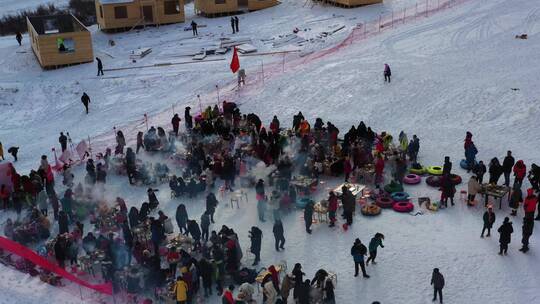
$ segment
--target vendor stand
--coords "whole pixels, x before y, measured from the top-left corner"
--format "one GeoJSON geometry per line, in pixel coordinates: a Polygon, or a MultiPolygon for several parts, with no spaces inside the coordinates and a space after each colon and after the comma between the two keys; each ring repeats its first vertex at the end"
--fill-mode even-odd
{"type": "Polygon", "coordinates": [[[482,184],[482,188],[481,193],[484,194],[485,204],[489,203],[488,202],[488,197],[491,196],[496,200],[499,200],[499,209],[502,209],[502,200],[507,194],[508,196],[507,200],[508,199],[510,199],[510,188],[503,185],[486,184],[482,184]]]}

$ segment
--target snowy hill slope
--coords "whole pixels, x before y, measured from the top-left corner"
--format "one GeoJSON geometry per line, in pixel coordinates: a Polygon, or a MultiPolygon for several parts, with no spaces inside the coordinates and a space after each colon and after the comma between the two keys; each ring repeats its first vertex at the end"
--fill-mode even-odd
{"type": "MultiPolygon", "coordinates": [[[[95,64],[87,64],[50,71],[42,71],[36,61],[25,36],[23,40],[23,47],[19,48],[13,37],[0,37],[0,118],[3,122],[0,134],[4,146],[21,145],[19,168],[27,170],[33,166],[33,155],[50,153],[51,143],[56,143],[59,131],[68,130],[75,142],[112,131],[113,126],[122,126],[142,119],[144,113],[152,114],[170,108],[175,103],[177,111],[181,111],[185,105],[197,103],[196,95],[214,94],[216,84],[227,83],[235,79],[228,67],[231,54],[210,57],[223,61],[107,72],[104,78],[95,77],[96,69],[95,64]],[[87,116],[83,113],[80,97],[85,90],[92,97],[91,114],[87,116]],[[40,139],[20,143],[22,137],[31,129],[39,122],[40,130],[33,130],[40,139]]],[[[102,58],[106,69],[176,62],[192,62],[191,57],[183,56],[219,44],[220,38],[249,39],[262,51],[276,51],[298,49],[311,51],[327,47],[336,43],[345,37],[357,23],[377,19],[380,14],[410,6],[415,2],[411,0],[397,0],[387,1],[383,4],[348,10],[331,6],[303,6],[304,0],[288,0],[273,8],[239,16],[241,33],[234,36],[229,32],[229,17],[210,19],[193,16],[193,4],[186,5],[186,23],[135,30],[127,33],[109,34],[100,32],[96,27],[92,27],[95,56],[102,58]],[[291,33],[296,27],[303,30],[298,36],[315,40],[302,46],[285,44],[275,49],[270,42],[291,33]],[[129,57],[132,51],[142,47],[153,47],[150,55],[133,63],[129,57]],[[200,37],[193,38],[191,32],[183,30],[194,19],[205,27],[200,29],[200,37]],[[326,39],[314,39],[322,32],[343,25],[347,27],[326,39]],[[113,48],[108,44],[109,40],[115,40],[113,48]]],[[[244,68],[257,70],[263,59],[265,63],[282,58],[251,57],[241,60],[244,68]]]]}
{"type": "MultiPolygon", "coordinates": [[[[289,124],[292,114],[301,110],[310,121],[319,116],[336,124],[343,131],[362,120],[380,130],[387,130],[396,135],[402,129],[421,138],[420,161],[425,164],[441,164],[444,155],[451,155],[456,168],[461,156],[465,129],[473,132],[480,159],[502,156],[509,148],[529,165],[540,158],[537,122],[539,113],[537,77],[540,65],[540,8],[532,1],[474,0],[464,5],[426,19],[421,19],[344,48],[340,52],[274,76],[264,84],[246,88],[236,97],[243,111],[255,111],[267,122],[277,113],[284,124],[289,124]],[[394,76],[391,84],[382,83],[382,63],[391,64],[394,76]],[[514,34],[528,33],[529,40],[514,40],[514,34]]],[[[304,234],[302,213],[296,212],[284,217],[286,248],[284,253],[274,252],[270,223],[257,223],[255,204],[246,204],[242,212],[220,205],[217,213],[218,225],[229,224],[238,231],[243,249],[249,244],[247,229],[257,224],[264,231],[262,257],[263,265],[287,259],[290,265],[301,261],[309,278],[321,267],[338,272],[337,303],[369,303],[373,302],[406,304],[431,303],[430,275],[433,267],[439,267],[446,277],[445,303],[537,303],[540,299],[538,283],[540,237],[537,228],[531,239],[531,251],[526,255],[520,254],[521,218],[513,218],[515,230],[508,257],[498,256],[497,232],[492,238],[480,239],[482,208],[470,209],[459,203],[455,208],[414,217],[387,211],[375,219],[356,215],[355,224],[348,232],[327,229],[324,225],[315,225],[313,235],[304,234]],[[385,233],[385,248],[379,251],[378,266],[368,266],[369,280],[353,278],[353,263],[348,251],[356,236],[366,243],[375,232],[385,233]]],[[[20,142],[33,139],[34,144],[26,143],[25,167],[36,166],[41,151],[57,138],[56,132],[66,128],[80,138],[111,131],[113,126],[127,120],[136,120],[142,111],[159,111],[170,106],[172,100],[181,102],[177,105],[194,104],[192,91],[211,92],[215,82],[230,76],[227,64],[204,63],[209,70],[194,67],[129,73],[130,77],[99,80],[90,77],[95,71],[93,66],[82,66],[45,73],[36,68],[30,53],[24,56],[26,70],[21,71],[12,53],[14,46],[1,47],[4,74],[1,83],[22,88],[20,92],[9,96],[21,108],[0,112],[2,141],[20,142]],[[98,91],[93,115],[84,118],[76,98],[82,89],[98,91]]],[[[130,205],[139,205],[145,189],[125,189],[125,179],[112,178],[107,191],[124,196],[130,205]]],[[[414,196],[426,195],[437,198],[437,192],[424,186],[406,188],[414,196]]],[[[8,272],[0,281],[0,289],[12,288],[11,280],[28,279],[8,272]]],[[[25,290],[14,288],[10,294],[19,299],[18,303],[32,303],[25,290]]],[[[168,214],[172,214],[178,202],[169,202],[163,190],[160,197],[168,214]]],[[[199,215],[204,207],[201,201],[189,205],[188,213],[199,215]]],[[[496,228],[509,212],[497,210],[496,228]]],[[[57,292],[53,287],[42,287],[39,296],[57,292]]],[[[138,34],[125,34],[134,46],[138,34]]],[[[169,26],[151,32],[168,32],[169,26]]],[[[455,169],[463,177],[468,176],[463,170],[455,169]]],[[[247,256],[243,262],[249,263],[253,257],[247,256]]],[[[67,298],[56,303],[75,301],[67,298]]]]}

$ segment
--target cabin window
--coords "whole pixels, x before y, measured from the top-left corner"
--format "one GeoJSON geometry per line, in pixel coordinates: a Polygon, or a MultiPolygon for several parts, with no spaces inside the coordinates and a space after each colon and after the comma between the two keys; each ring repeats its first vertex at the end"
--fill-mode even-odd
{"type": "Polygon", "coordinates": [[[103,18],[103,6],[100,5],[99,8],[100,14],[100,18],[103,18]]]}
{"type": "Polygon", "coordinates": [[[179,13],[180,11],[180,9],[178,1],[172,0],[165,0],[164,3],[164,11],[165,15],[174,15],[179,13]]]}
{"type": "Polygon", "coordinates": [[[215,0],[215,4],[225,4],[226,2],[226,0],[215,0]]]}
{"type": "Polygon", "coordinates": [[[74,40],[70,38],[57,38],[57,46],[59,53],[68,53],[75,52],[75,49],[74,40]]]}
{"type": "Polygon", "coordinates": [[[128,17],[127,11],[127,7],[125,6],[117,6],[115,7],[114,8],[115,18],[118,19],[123,19],[128,17]]]}

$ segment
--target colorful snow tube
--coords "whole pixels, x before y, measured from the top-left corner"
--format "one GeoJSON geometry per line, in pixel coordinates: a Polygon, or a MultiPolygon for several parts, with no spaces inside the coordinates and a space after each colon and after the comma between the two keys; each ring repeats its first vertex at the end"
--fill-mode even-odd
{"type": "Polygon", "coordinates": [[[440,166],[430,166],[429,168],[428,166],[426,170],[428,174],[438,176],[442,175],[443,171],[443,168],[440,166]]]}
{"type": "Polygon", "coordinates": [[[393,207],[394,211],[398,212],[405,213],[411,212],[414,208],[414,205],[409,201],[403,201],[395,203],[393,207]]]}
{"type": "Polygon", "coordinates": [[[392,199],[396,202],[405,201],[407,201],[409,197],[409,194],[405,192],[396,192],[391,194],[392,199]]]}
{"type": "Polygon", "coordinates": [[[440,187],[441,183],[441,177],[437,176],[430,176],[426,178],[426,182],[429,186],[434,187],[440,187]]]}
{"type": "Polygon", "coordinates": [[[462,178],[458,175],[454,174],[451,174],[450,177],[453,184],[456,185],[460,184],[462,182],[462,178]]]}
{"type": "Polygon", "coordinates": [[[361,213],[366,216],[375,216],[380,214],[381,212],[381,207],[380,207],[376,205],[366,205],[361,208],[361,213]]]}
{"type": "Polygon", "coordinates": [[[394,202],[391,198],[387,197],[378,197],[376,201],[376,205],[382,208],[392,208],[394,204],[394,202]]]}
{"type": "Polygon", "coordinates": [[[384,190],[388,193],[401,192],[403,191],[403,186],[397,183],[393,183],[393,182],[384,186],[384,190]]]}
{"type": "Polygon", "coordinates": [[[403,182],[406,184],[411,185],[419,184],[421,182],[421,178],[419,175],[415,174],[408,174],[403,178],[403,182]]]}
{"type": "Polygon", "coordinates": [[[425,168],[418,164],[417,163],[415,167],[415,165],[411,166],[411,168],[409,170],[410,173],[418,175],[422,175],[426,173],[426,168],[425,168]]]}
{"type": "Polygon", "coordinates": [[[460,162],[460,167],[466,170],[472,170],[473,168],[477,163],[475,160],[473,164],[470,168],[468,165],[466,160],[464,159],[463,158],[460,162]]]}

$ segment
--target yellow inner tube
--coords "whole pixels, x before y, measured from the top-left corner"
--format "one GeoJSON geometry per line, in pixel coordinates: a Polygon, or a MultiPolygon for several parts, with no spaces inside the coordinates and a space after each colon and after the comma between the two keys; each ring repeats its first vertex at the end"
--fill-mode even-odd
{"type": "Polygon", "coordinates": [[[375,205],[367,205],[363,207],[362,207],[361,211],[363,214],[370,215],[376,215],[380,214],[381,210],[381,209],[379,206],[375,205]]]}

